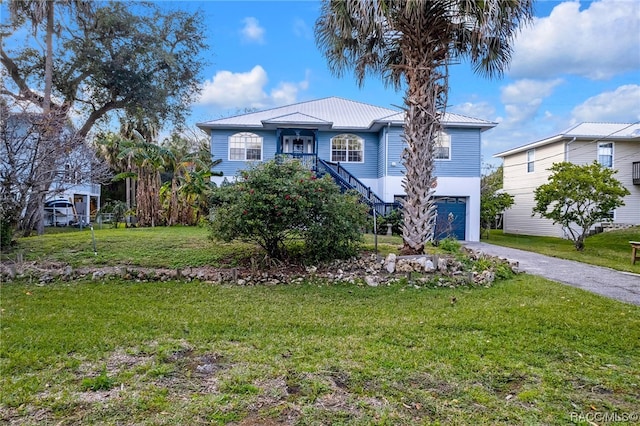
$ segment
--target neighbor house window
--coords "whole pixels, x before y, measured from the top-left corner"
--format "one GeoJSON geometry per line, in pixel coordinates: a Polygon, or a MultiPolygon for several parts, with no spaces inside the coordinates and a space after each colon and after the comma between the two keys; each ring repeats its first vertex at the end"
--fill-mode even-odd
{"type": "Polygon", "coordinates": [[[437,139],[436,143],[435,154],[435,159],[446,160],[451,160],[451,136],[444,132],[440,132],[437,139]]]}
{"type": "Polygon", "coordinates": [[[331,142],[331,162],[364,162],[364,140],[357,136],[349,134],[342,134],[344,135],[339,135],[333,138],[331,142]]]}
{"type": "Polygon", "coordinates": [[[534,172],[535,151],[533,148],[532,150],[528,150],[526,154],[527,158],[527,172],[530,173],[534,172]]]}
{"type": "Polygon", "coordinates": [[[613,143],[609,142],[610,143],[598,143],[598,163],[604,167],[611,168],[613,167],[613,143]]]}
{"type": "Polygon", "coordinates": [[[229,160],[242,161],[262,161],[262,152],[263,138],[255,134],[244,132],[242,133],[237,133],[229,137],[229,160]]]}

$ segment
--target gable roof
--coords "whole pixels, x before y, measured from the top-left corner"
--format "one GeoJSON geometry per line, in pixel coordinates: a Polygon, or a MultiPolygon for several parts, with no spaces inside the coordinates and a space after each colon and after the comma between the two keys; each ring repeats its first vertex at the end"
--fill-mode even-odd
{"type": "MultiPolygon", "coordinates": [[[[198,123],[197,126],[202,129],[259,129],[283,127],[287,126],[339,130],[361,130],[376,131],[386,125],[402,126],[404,122],[404,111],[385,108],[337,97],[328,97],[321,99],[298,103],[270,109],[198,123]]],[[[462,115],[446,113],[443,121],[447,126],[479,128],[484,131],[494,127],[498,123],[462,116],[462,115]]]]}
{"type": "Polygon", "coordinates": [[[582,139],[597,141],[598,140],[609,140],[613,141],[617,140],[634,141],[640,142],[640,122],[632,123],[615,123],[593,122],[584,122],[577,125],[573,126],[558,134],[551,137],[533,142],[492,155],[495,158],[501,158],[521,152],[565,140],[582,139]]]}

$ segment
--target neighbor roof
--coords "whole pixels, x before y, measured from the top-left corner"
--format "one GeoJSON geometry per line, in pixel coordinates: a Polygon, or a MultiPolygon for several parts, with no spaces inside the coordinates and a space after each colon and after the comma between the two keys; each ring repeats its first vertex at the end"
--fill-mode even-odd
{"type": "Polygon", "coordinates": [[[569,128],[562,132],[551,137],[533,142],[492,155],[495,158],[501,158],[524,151],[553,143],[564,140],[577,139],[600,140],[630,140],[640,142],[640,123],[612,123],[584,122],[569,128]]]}
{"type": "MultiPolygon", "coordinates": [[[[404,112],[349,100],[337,97],[329,97],[316,100],[298,103],[261,111],[203,122],[196,124],[202,129],[228,128],[241,129],[262,129],[288,126],[340,130],[365,130],[376,131],[387,124],[404,125],[404,112]]],[[[496,123],[455,114],[446,113],[443,121],[447,126],[464,127],[472,127],[486,130],[494,127],[496,123]]]]}

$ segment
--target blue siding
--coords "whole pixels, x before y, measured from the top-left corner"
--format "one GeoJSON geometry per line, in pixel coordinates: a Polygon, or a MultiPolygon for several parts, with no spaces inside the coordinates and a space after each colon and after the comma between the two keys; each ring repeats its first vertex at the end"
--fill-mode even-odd
{"type": "Polygon", "coordinates": [[[386,127],[381,130],[378,136],[379,136],[378,143],[378,151],[377,174],[377,178],[384,177],[385,173],[386,155],[385,149],[386,147],[386,139],[388,132],[388,128],[386,127]]]}
{"type": "MultiPolygon", "coordinates": [[[[383,177],[386,170],[387,176],[404,176],[404,167],[402,163],[402,154],[405,144],[402,134],[403,128],[398,126],[384,128],[377,133],[365,132],[352,132],[344,131],[318,132],[317,136],[318,156],[324,160],[331,161],[331,138],[340,134],[349,133],[362,137],[365,141],[364,156],[364,163],[341,163],[347,170],[359,178],[372,179],[383,177]]],[[[449,128],[445,130],[451,135],[451,160],[436,160],[435,176],[462,177],[480,177],[481,158],[480,154],[481,142],[479,129],[449,128]]],[[[212,130],[211,135],[211,153],[214,160],[221,158],[222,162],[214,169],[227,177],[236,176],[239,170],[247,168],[252,162],[240,161],[230,161],[228,157],[228,138],[232,135],[241,131],[235,130],[212,130]]],[[[257,130],[251,132],[263,137],[263,162],[274,158],[276,151],[276,130],[257,130]]]]}
{"type": "MultiPolygon", "coordinates": [[[[446,131],[451,137],[451,160],[437,160],[435,167],[435,176],[461,177],[475,177],[480,176],[480,170],[481,158],[480,154],[481,142],[479,129],[447,128],[446,131]]],[[[403,139],[401,128],[391,128],[389,135],[389,141],[388,176],[403,176],[404,168],[401,157],[403,149],[406,145],[403,139]],[[396,167],[391,167],[391,162],[396,162],[396,167]]]]}
{"type": "MultiPolygon", "coordinates": [[[[331,158],[331,138],[340,134],[349,133],[364,138],[364,163],[341,163],[346,169],[359,178],[376,178],[378,174],[378,149],[380,133],[354,132],[340,131],[342,132],[318,132],[318,156],[329,162],[331,158]]],[[[221,158],[222,162],[213,169],[222,173],[226,177],[236,176],[239,171],[250,166],[254,162],[246,161],[229,161],[228,140],[230,136],[241,131],[235,130],[212,130],[211,135],[211,153],[214,160],[221,158]]],[[[263,137],[263,162],[275,158],[277,140],[275,130],[249,131],[263,137]]]]}
{"type": "Polygon", "coordinates": [[[462,177],[479,177],[481,174],[481,139],[479,129],[453,128],[447,128],[446,131],[451,137],[451,160],[436,160],[435,176],[462,177]]]}
{"type": "Polygon", "coordinates": [[[364,139],[364,163],[351,163],[345,162],[341,164],[343,167],[359,179],[365,178],[377,178],[378,152],[378,143],[379,133],[354,132],[342,131],[336,132],[318,132],[318,157],[327,161],[331,161],[331,138],[341,134],[353,134],[364,139]]]}
{"type": "MultiPolygon", "coordinates": [[[[222,172],[224,176],[230,178],[236,176],[239,170],[248,168],[254,161],[229,161],[228,143],[229,137],[234,134],[244,132],[237,130],[212,130],[211,135],[211,153],[213,160],[221,159],[223,161],[212,170],[222,172]]],[[[260,135],[263,139],[263,162],[274,158],[276,150],[276,136],[275,131],[254,131],[252,130],[248,132],[260,135]]]]}
{"type": "Polygon", "coordinates": [[[388,155],[386,167],[388,176],[404,176],[404,168],[402,160],[402,153],[406,145],[403,136],[403,127],[397,126],[389,128],[388,143],[388,155]],[[392,166],[393,162],[395,162],[396,166],[392,166]]]}

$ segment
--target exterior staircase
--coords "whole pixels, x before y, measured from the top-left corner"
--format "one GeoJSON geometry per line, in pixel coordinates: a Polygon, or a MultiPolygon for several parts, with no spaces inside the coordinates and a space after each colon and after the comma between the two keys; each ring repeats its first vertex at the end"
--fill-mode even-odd
{"type": "Polygon", "coordinates": [[[338,163],[330,162],[317,158],[316,165],[316,173],[320,176],[327,174],[331,176],[342,191],[355,190],[360,196],[362,201],[368,205],[378,216],[385,216],[401,207],[400,202],[388,203],[384,201],[368,187],[338,163]]]}
{"type": "Polygon", "coordinates": [[[360,195],[361,201],[367,204],[371,209],[370,213],[373,214],[373,210],[379,216],[385,216],[393,211],[401,208],[400,202],[390,203],[384,202],[380,197],[347,170],[338,163],[330,162],[320,159],[316,154],[304,153],[280,153],[277,158],[292,158],[298,160],[306,167],[315,172],[320,177],[326,174],[330,175],[343,192],[350,190],[354,190],[360,195]]]}

